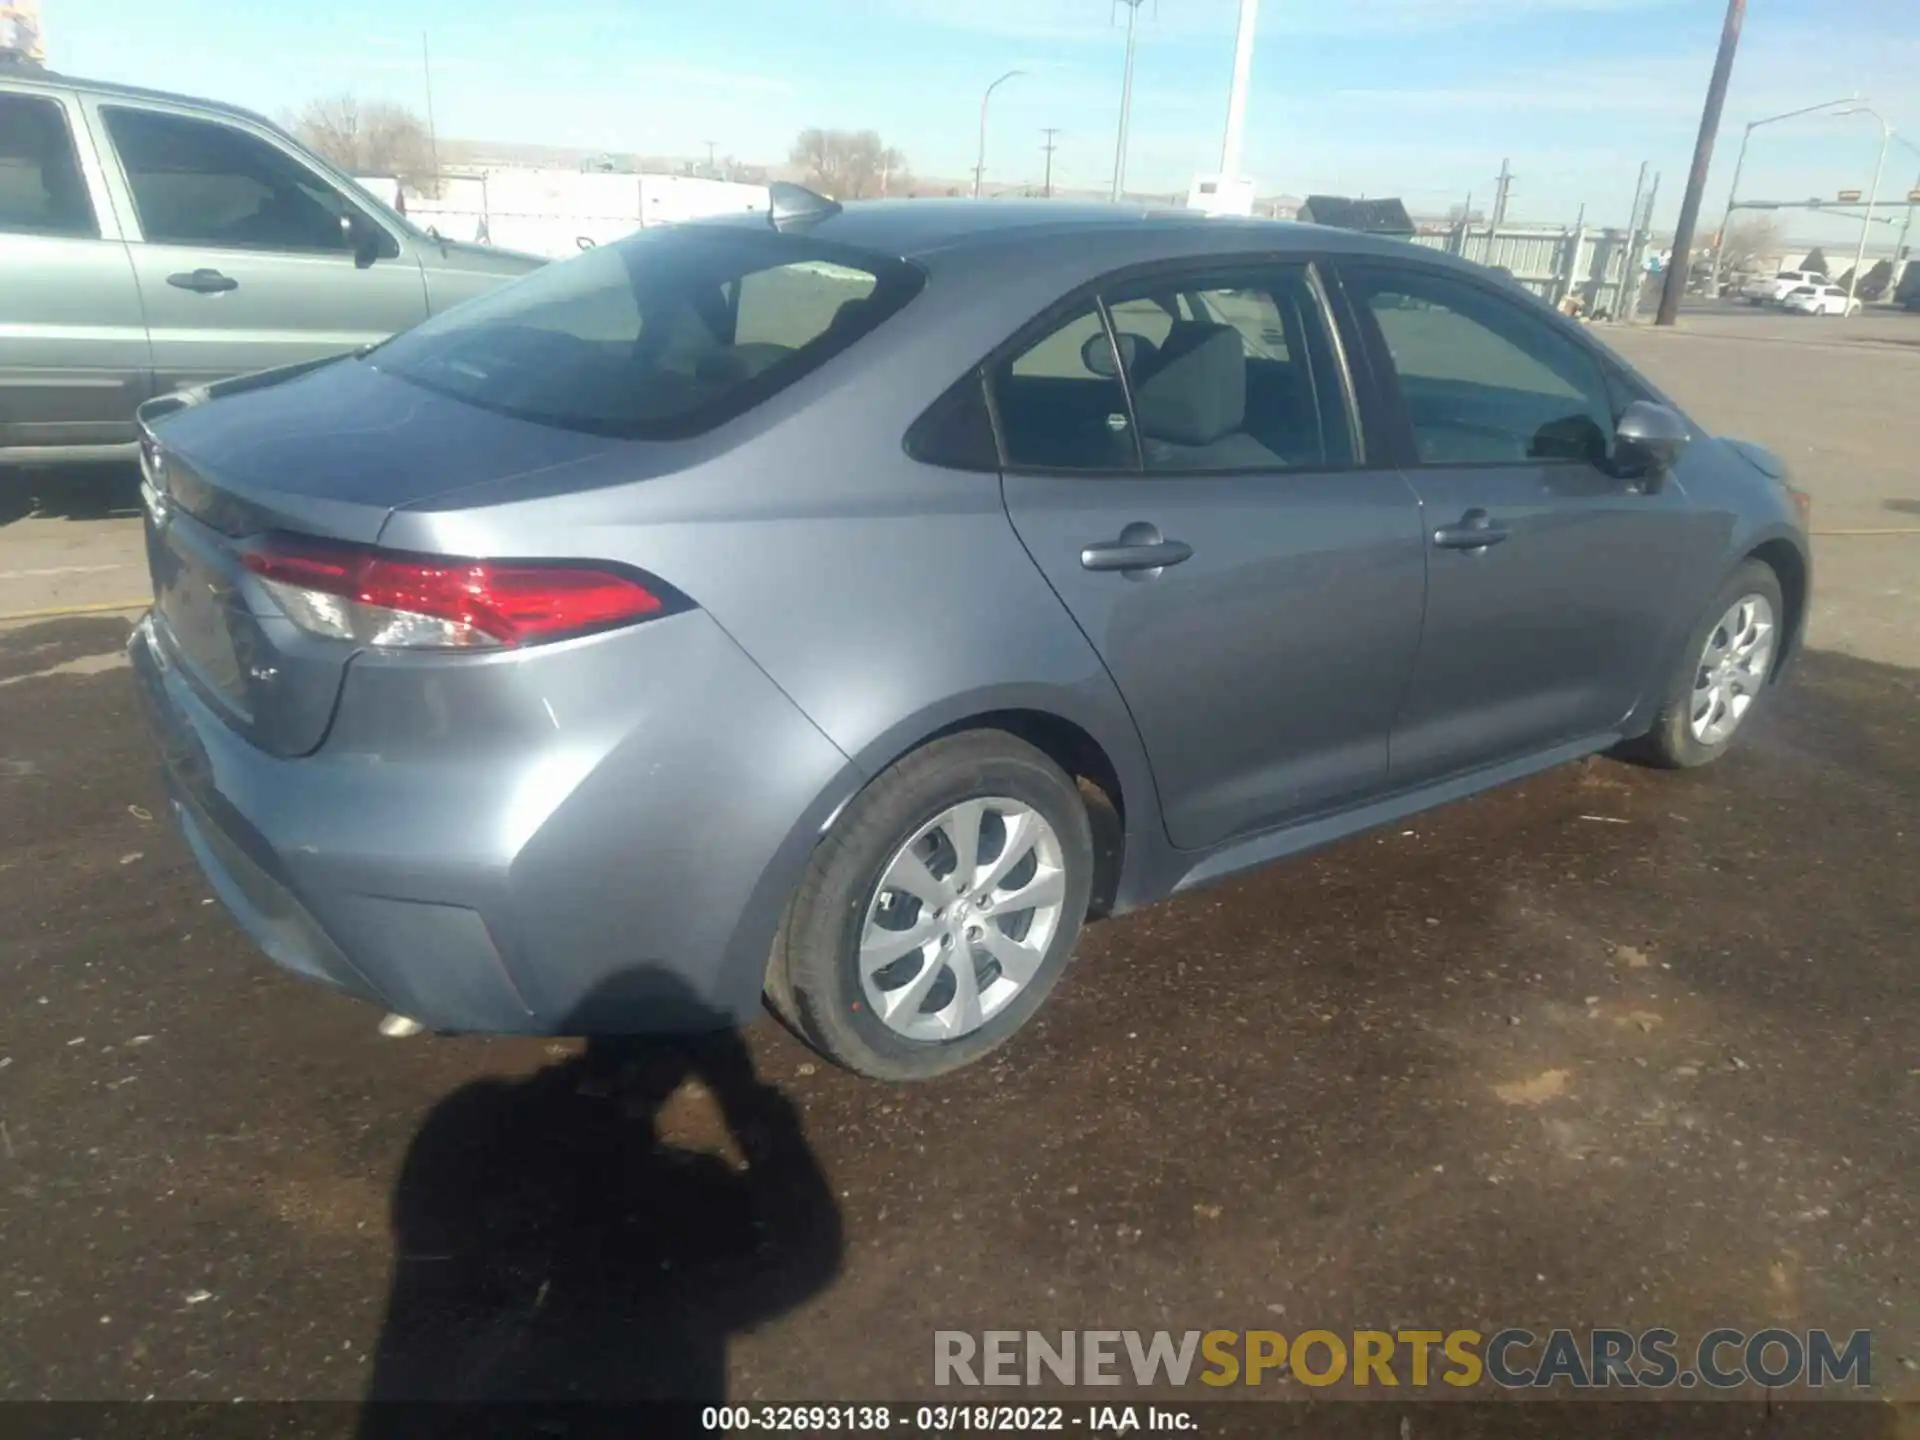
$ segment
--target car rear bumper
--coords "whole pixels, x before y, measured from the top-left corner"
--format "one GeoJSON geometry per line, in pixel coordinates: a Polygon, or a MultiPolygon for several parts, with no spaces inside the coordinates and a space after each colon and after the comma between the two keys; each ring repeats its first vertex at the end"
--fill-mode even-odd
{"type": "Polygon", "coordinates": [[[708,1028],[745,1019],[757,1009],[768,945],[820,827],[858,781],[845,760],[709,618],[696,612],[531,656],[502,675],[464,657],[431,672],[353,661],[328,741],[312,756],[285,760],[255,748],[210,710],[171,658],[162,620],[150,615],[135,628],[128,650],[180,826],[209,884],[246,933],[281,968],[444,1030],[498,1033],[634,1033],[708,1028]],[[524,700],[540,718],[540,731],[517,723],[524,700]],[[641,663],[650,680],[630,683],[641,663]]]}

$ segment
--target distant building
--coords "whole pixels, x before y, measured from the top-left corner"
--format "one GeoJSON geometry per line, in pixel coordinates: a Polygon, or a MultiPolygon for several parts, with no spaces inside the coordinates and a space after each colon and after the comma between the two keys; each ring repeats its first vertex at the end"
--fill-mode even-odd
{"type": "Polygon", "coordinates": [[[1339,196],[1309,195],[1301,205],[1296,217],[1299,221],[1372,234],[1409,238],[1415,236],[1416,228],[1403,202],[1399,199],[1359,200],[1339,196]]]}

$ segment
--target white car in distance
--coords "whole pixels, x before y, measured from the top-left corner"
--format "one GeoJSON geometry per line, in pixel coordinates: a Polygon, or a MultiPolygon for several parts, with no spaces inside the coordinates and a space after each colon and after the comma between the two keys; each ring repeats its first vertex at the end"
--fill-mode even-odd
{"type": "Polygon", "coordinates": [[[1742,293],[1751,305],[1781,304],[1789,293],[1802,286],[1823,286],[1829,283],[1829,277],[1822,273],[1804,270],[1789,270],[1779,272],[1772,278],[1762,277],[1750,283],[1742,293]]]}
{"type": "Polygon", "coordinates": [[[1831,284],[1803,284],[1792,289],[1781,300],[1782,307],[1786,312],[1816,316],[1848,316],[1860,314],[1862,302],[1856,298],[1850,300],[1845,289],[1831,284]]]}

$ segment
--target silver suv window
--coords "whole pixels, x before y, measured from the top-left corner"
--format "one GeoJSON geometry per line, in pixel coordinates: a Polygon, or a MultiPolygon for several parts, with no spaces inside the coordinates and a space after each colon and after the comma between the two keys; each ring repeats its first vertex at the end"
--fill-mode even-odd
{"type": "Polygon", "coordinates": [[[625,438],[671,438],[700,433],[764,401],[886,320],[921,289],[921,273],[903,262],[818,244],[799,235],[694,224],[649,230],[538,271],[507,287],[454,308],[383,345],[368,358],[377,368],[451,398],[534,422],[625,438]]]}
{"type": "Polygon", "coordinates": [[[131,191],[144,235],[148,242],[301,253],[346,251],[352,248],[343,220],[349,212],[339,194],[313,173],[274,146],[230,125],[148,110],[111,106],[102,109],[131,191]]]}
{"type": "Polygon", "coordinates": [[[0,232],[61,237],[98,238],[99,230],[64,112],[53,100],[38,96],[0,93],[0,232]]]}

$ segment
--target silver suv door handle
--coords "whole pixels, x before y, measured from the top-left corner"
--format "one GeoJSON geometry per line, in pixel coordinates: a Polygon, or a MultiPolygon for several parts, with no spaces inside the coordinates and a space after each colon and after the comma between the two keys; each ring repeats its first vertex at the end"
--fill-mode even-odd
{"type": "Polygon", "coordinates": [[[221,293],[237,289],[240,282],[211,268],[203,268],[188,272],[180,272],[167,276],[167,283],[172,286],[204,294],[221,293]]]}

